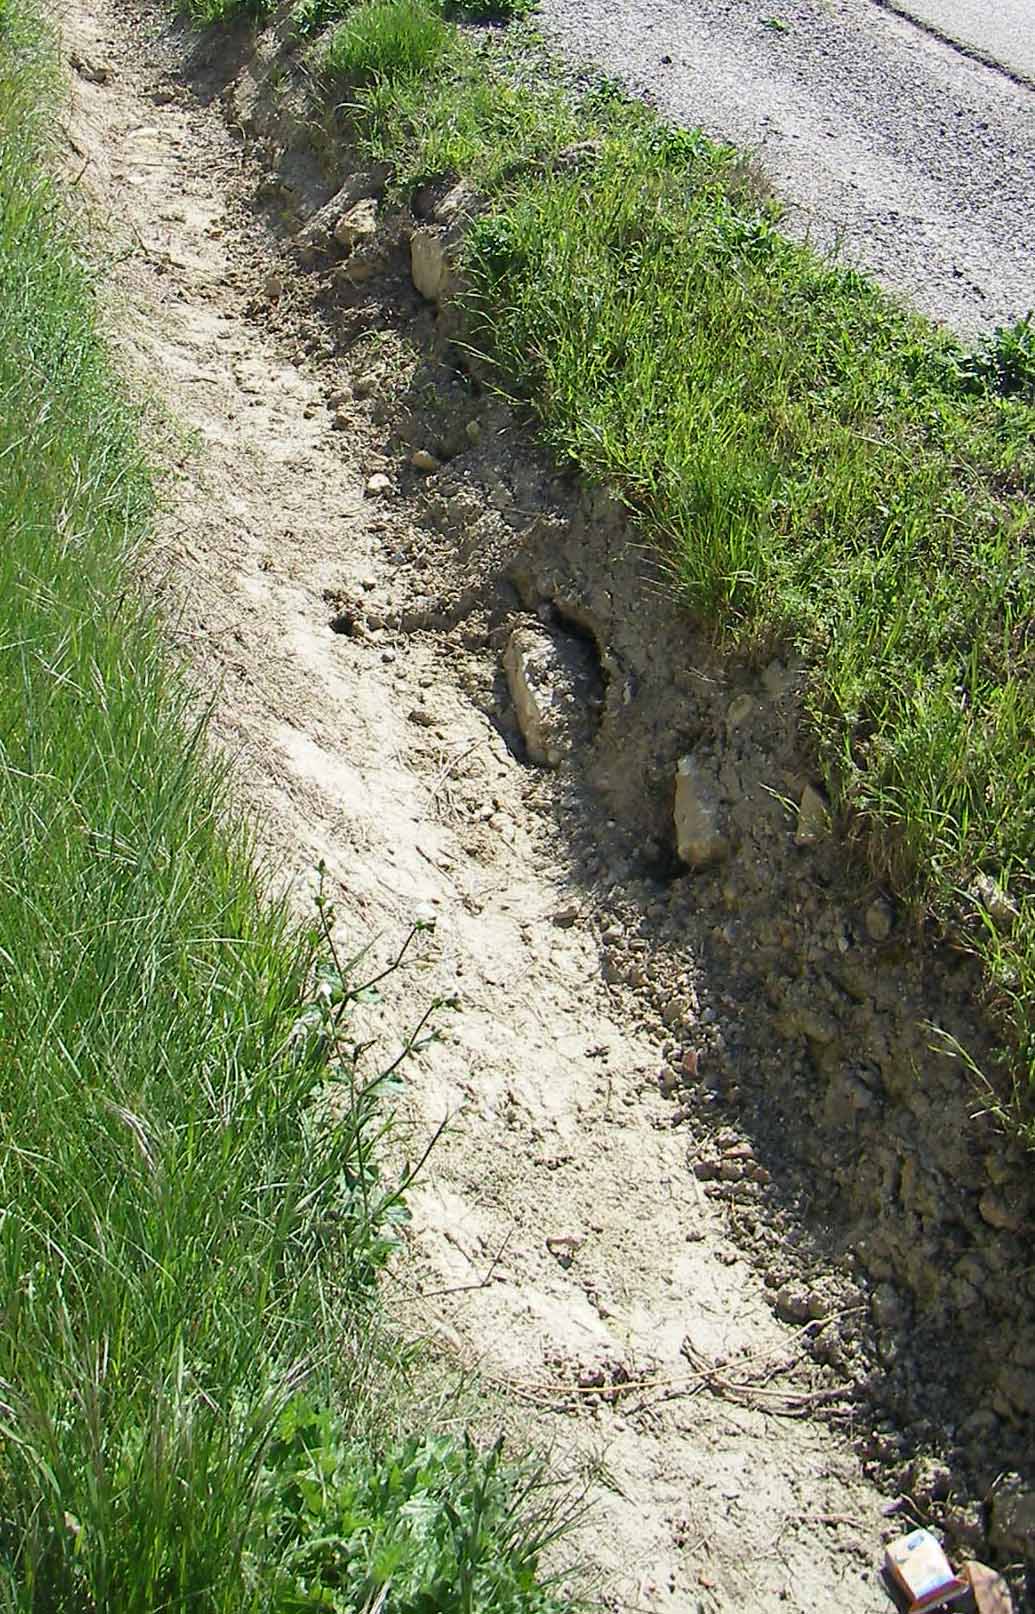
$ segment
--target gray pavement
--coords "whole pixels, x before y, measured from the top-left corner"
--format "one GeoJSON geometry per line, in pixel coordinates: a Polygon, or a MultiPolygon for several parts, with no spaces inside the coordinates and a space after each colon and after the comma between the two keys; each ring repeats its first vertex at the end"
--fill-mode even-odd
{"type": "Polygon", "coordinates": [[[999,63],[1008,71],[1035,83],[1035,0],[895,0],[898,8],[937,30],[947,38],[974,49],[990,60],[999,63]]]}
{"type": "MultiPolygon", "coordinates": [[[[900,296],[936,319],[970,335],[1019,318],[1035,305],[1035,90],[964,54],[876,0],[543,0],[540,21],[547,37],[573,61],[596,64],[657,105],[666,117],[754,150],[786,209],[786,228],[868,270],[900,296]]],[[[907,0],[934,13],[998,10],[1001,28],[1035,5],[1033,0],[907,0]]]]}

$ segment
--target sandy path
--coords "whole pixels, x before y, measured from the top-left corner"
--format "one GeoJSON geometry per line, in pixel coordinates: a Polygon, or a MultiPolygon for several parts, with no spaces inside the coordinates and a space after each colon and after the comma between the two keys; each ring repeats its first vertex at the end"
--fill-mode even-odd
{"type": "MultiPolygon", "coordinates": [[[[577,1545],[599,1572],[610,1604],[651,1609],[884,1608],[874,1573],[881,1531],[880,1498],[862,1478],[850,1445],[820,1422],[772,1415],[766,1389],[743,1404],[693,1374],[682,1342],[733,1378],[759,1378],[801,1354],[799,1334],[776,1320],[756,1275],[687,1171],[684,1145],[657,1090],[658,1048],[635,1023],[621,1024],[601,986],[597,941],[577,917],[588,905],[549,819],[531,809],[529,791],[543,792],[460,684],[454,648],[432,636],[335,634],[328,600],[344,587],[393,594],[400,554],[418,542],[404,503],[364,499],[364,482],[376,465],[363,432],[334,431],[321,382],[248,316],[246,288],[271,248],[233,205],[242,159],[217,113],[170,89],[159,64],[172,45],[107,0],[65,14],[66,52],[112,69],[107,83],[76,75],[70,133],[81,190],[108,228],[117,341],[128,370],[193,438],[162,522],[155,562],[169,570],[161,595],[203,688],[215,693],[214,736],[234,756],[244,805],[258,820],[260,840],[303,898],[321,858],[350,943],[399,940],[418,903],[434,908],[438,929],[401,980],[387,1020],[401,1022],[435,993],[458,989],[464,1007],[410,1070],[409,1116],[417,1146],[447,1113],[453,1122],[414,1196],[413,1257],[396,1284],[406,1325],[438,1330],[464,1362],[478,1361],[490,1384],[511,1386],[512,1421],[555,1448],[562,1464],[592,1475],[595,1510],[577,1545]],[[663,1380],[613,1403],[587,1394],[594,1380],[652,1375],[663,1380]],[[424,1291],[476,1283],[491,1270],[491,1282],[453,1295],[423,1298],[424,1291]]],[[[810,1365],[770,1382],[809,1391],[810,1365]]]]}

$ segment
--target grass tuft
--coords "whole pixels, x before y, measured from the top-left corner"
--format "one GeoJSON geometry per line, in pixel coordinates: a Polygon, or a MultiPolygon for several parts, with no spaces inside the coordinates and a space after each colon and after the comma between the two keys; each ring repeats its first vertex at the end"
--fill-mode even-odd
{"type": "Polygon", "coordinates": [[[324,70],[333,78],[357,84],[374,82],[391,87],[401,80],[425,77],[437,67],[453,43],[453,32],[438,11],[425,5],[422,0],[372,0],[353,9],[333,32],[324,55],[324,70]]]}

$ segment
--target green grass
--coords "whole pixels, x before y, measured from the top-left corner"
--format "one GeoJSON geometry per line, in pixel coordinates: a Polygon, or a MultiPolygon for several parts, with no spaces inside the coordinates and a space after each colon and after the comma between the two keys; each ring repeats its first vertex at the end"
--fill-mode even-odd
{"type": "Polygon", "coordinates": [[[325,65],[329,75],[361,84],[374,81],[392,87],[400,80],[428,75],[437,67],[452,41],[452,29],[439,13],[419,0],[378,0],[354,8],[334,31],[326,50],[325,65]]]}
{"type": "MultiPolygon", "coordinates": [[[[585,120],[561,86],[512,76],[508,69],[519,64],[521,52],[513,53],[507,41],[473,37],[449,24],[435,73],[375,79],[348,98],[348,116],[352,133],[367,151],[391,161],[395,172],[394,194],[403,198],[414,185],[446,174],[461,175],[485,191],[495,192],[507,176],[523,164],[533,164],[585,137],[585,120]]],[[[316,49],[322,78],[337,95],[336,31],[316,49]]],[[[376,13],[380,4],[368,4],[360,9],[376,13]]]]}
{"type": "Polygon", "coordinates": [[[539,1549],[555,1525],[528,1475],[424,1429],[430,1415],[414,1403],[378,1313],[376,1280],[404,1211],[400,1187],[378,1176],[389,1080],[356,1064],[347,1021],[361,984],[332,954],[328,913],[308,935],[266,897],[188,698],[134,585],[134,555],[147,536],[152,494],[137,425],[98,338],[92,286],[46,168],[56,93],[38,19],[7,0],[0,21],[0,799],[0,1609],[25,1614],[360,1610],[377,1597],[388,1614],[545,1612],[554,1602],[535,1574],[539,1549]]]}
{"type": "Polygon", "coordinates": [[[423,80],[446,65],[455,72],[471,49],[453,22],[512,21],[526,17],[533,7],[524,0],[399,0],[368,0],[360,5],[353,0],[302,0],[292,13],[296,33],[303,38],[339,21],[322,54],[324,73],[331,79],[379,85],[390,98],[400,80],[423,80]]]}
{"type": "MultiPolygon", "coordinates": [[[[1025,319],[971,351],[900,308],[865,278],[780,235],[777,212],[738,153],[666,126],[604,83],[583,94],[552,78],[520,42],[471,39],[455,28],[432,73],[376,79],[349,100],[350,131],[361,147],[395,163],[397,194],[434,175],[465,174],[492,200],[467,241],[467,337],[493,364],[501,388],[528,402],[558,457],[617,491],[658,546],[689,609],[744,654],[801,651],[811,669],[807,701],[818,758],[875,870],[915,912],[971,944],[985,961],[989,995],[1023,1091],[1035,1076],[1035,665],[1032,489],[1035,485],[1035,335],[1025,319]],[[992,876],[1019,909],[1016,923],[1001,932],[973,894],[981,875],[992,876]],[[597,159],[572,172],[549,161],[566,144],[596,139],[597,159]]],[[[351,28],[378,7],[353,10],[351,28]]],[[[323,59],[333,69],[336,35],[323,59]]]]}

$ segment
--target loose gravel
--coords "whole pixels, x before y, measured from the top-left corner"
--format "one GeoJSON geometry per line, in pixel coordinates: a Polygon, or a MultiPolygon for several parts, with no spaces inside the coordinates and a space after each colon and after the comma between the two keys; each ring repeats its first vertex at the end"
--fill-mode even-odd
{"type": "Polygon", "coordinates": [[[539,21],[550,42],[574,61],[596,65],[657,106],[668,117],[753,151],[777,195],[787,204],[787,226],[825,250],[837,250],[926,314],[969,336],[1018,320],[1035,304],[1035,240],[1030,221],[1035,182],[1035,90],[961,52],[870,0],[543,0],[539,21]]]}

